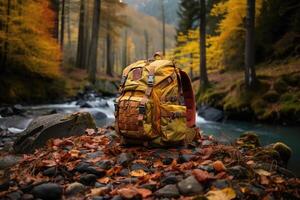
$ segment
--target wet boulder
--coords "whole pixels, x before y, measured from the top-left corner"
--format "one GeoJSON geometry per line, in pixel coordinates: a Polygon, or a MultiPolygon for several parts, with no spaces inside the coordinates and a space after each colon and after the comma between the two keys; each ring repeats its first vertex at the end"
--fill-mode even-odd
{"type": "Polygon", "coordinates": [[[206,106],[201,106],[198,111],[198,114],[206,120],[209,121],[218,121],[218,122],[223,120],[224,116],[224,115],[222,111],[212,107],[206,106]]]}
{"type": "Polygon", "coordinates": [[[88,113],[84,113],[62,114],[57,114],[42,116],[35,119],[30,123],[28,127],[24,132],[20,133],[20,135],[14,144],[14,149],[16,153],[32,153],[36,148],[40,148],[44,146],[49,139],[54,138],[59,138],[68,137],[76,135],[80,135],[84,134],[87,128],[96,128],[96,126],[93,117],[88,113]]]}
{"type": "Polygon", "coordinates": [[[287,164],[292,154],[292,151],[290,147],[285,144],[281,142],[278,142],[274,144],[273,143],[272,148],[278,152],[282,161],[286,164],[287,164]]]}
{"type": "Polygon", "coordinates": [[[243,147],[252,148],[259,147],[260,145],[260,143],[259,138],[257,134],[253,132],[246,132],[240,136],[237,140],[236,142],[239,146],[243,147]]]}

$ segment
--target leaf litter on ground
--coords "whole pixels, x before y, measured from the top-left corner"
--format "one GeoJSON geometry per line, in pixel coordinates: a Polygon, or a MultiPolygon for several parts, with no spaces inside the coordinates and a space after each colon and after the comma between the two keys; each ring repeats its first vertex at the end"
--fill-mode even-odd
{"type": "MultiPolygon", "coordinates": [[[[234,199],[267,199],[270,195],[275,198],[284,197],[288,199],[300,198],[300,179],[280,173],[275,167],[267,168],[262,168],[261,164],[272,164],[273,160],[259,160],[254,157],[256,154],[255,149],[243,151],[238,144],[230,145],[219,144],[211,137],[203,135],[198,139],[192,147],[164,148],[149,148],[140,146],[126,147],[122,146],[118,137],[110,137],[112,129],[99,128],[98,130],[88,129],[85,135],[60,139],[51,140],[45,148],[36,150],[34,154],[24,155],[22,161],[10,169],[10,188],[0,193],[0,198],[20,190],[24,194],[31,193],[34,187],[43,183],[57,183],[64,189],[69,185],[76,182],[82,183],[85,187],[83,192],[74,194],[73,199],[92,199],[98,196],[102,196],[108,199],[117,195],[124,199],[155,199],[163,197],[170,198],[191,199],[229,200],[234,199]],[[194,176],[204,190],[195,196],[186,196],[180,193],[185,189],[178,187],[183,184],[177,184],[190,176],[194,176]],[[164,190],[165,186],[176,184],[177,191],[164,190]],[[192,159],[180,160],[180,155],[193,155],[192,159]],[[203,140],[213,140],[210,146],[202,146],[203,140]],[[122,161],[119,157],[121,153],[126,153],[122,161]]],[[[63,198],[67,199],[70,197],[61,193],[63,198]]]]}

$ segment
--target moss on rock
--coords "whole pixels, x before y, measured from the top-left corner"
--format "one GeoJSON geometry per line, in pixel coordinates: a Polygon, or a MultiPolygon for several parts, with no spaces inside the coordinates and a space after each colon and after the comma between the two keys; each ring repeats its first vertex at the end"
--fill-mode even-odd
{"type": "Polygon", "coordinates": [[[285,162],[286,165],[288,161],[289,160],[292,154],[292,151],[290,147],[285,144],[281,142],[278,142],[273,145],[273,149],[277,151],[279,153],[281,160],[285,162]]]}

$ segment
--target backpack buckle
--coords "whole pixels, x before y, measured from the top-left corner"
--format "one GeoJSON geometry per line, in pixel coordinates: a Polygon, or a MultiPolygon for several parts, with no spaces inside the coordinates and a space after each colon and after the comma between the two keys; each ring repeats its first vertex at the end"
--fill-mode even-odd
{"type": "Polygon", "coordinates": [[[114,104],[115,112],[118,112],[119,108],[118,103],[116,101],[114,104]]]}
{"type": "Polygon", "coordinates": [[[149,86],[153,86],[154,84],[154,75],[150,75],[149,74],[147,83],[149,86]]]}
{"type": "Polygon", "coordinates": [[[146,109],[145,105],[140,105],[139,108],[139,114],[145,114],[146,113],[146,109]]]}

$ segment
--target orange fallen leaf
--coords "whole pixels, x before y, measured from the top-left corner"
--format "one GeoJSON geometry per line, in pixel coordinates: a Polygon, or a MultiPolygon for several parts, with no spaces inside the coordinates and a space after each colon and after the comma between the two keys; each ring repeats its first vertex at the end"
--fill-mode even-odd
{"type": "Polygon", "coordinates": [[[91,189],[91,193],[88,195],[93,196],[101,196],[107,194],[110,190],[110,189],[106,187],[102,187],[100,188],[95,188],[91,189]]]}
{"type": "Polygon", "coordinates": [[[130,188],[122,188],[118,190],[117,193],[122,197],[126,199],[131,199],[137,196],[138,195],[138,191],[136,189],[130,188]]]}
{"type": "Polygon", "coordinates": [[[144,170],[140,169],[138,170],[134,170],[130,172],[130,175],[136,177],[141,177],[147,175],[147,174],[144,170]]]}
{"type": "Polygon", "coordinates": [[[163,165],[163,164],[161,160],[158,160],[154,162],[153,167],[155,168],[164,166],[163,165]]]}
{"type": "Polygon", "coordinates": [[[97,182],[104,184],[108,184],[110,182],[110,178],[108,177],[102,177],[104,178],[97,179],[97,182]]]}
{"type": "Polygon", "coordinates": [[[263,185],[268,185],[270,181],[269,180],[267,177],[268,176],[262,176],[264,175],[260,176],[260,183],[263,185]]]}
{"type": "Polygon", "coordinates": [[[211,177],[211,175],[206,171],[204,171],[200,169],[194,169],[192,173],[199,182],[204,182],[210,179],[211,177]]]}
{"type": "Polygon", "coordinates": [[[141,198],[146,198],[152,195],[152,191],[144,188],[138,188],[136,189],[138,193],[143,197],[141,198]]]}
{"type": "Polygon", "coordinates": [[[214,169],[218,172],[223,171],[227,170],[226,169],[223,163],[224,162],[217,160],[219,161],[215,161],[213,164],[214,169]]]}
{"type": "Polygon", "coordinates": [[[245,163],[248,165],[252,165],[256,163],[252,160],[250,160],[245,163]]]}
{"type": "Polygon", "coordinates": [[[78,158],[80,153],[80,151],[78,150],[73,149],[69,152],[71,156],[71,157],[78,158]]]}
{"type": "Polygon", "coordinates": [[[278,184],[280,184],[284,182],[285,182],[284,178],[283,178],[279,176],[278,176],[274,178],[273,181],[274,182],[278,184]]]}

